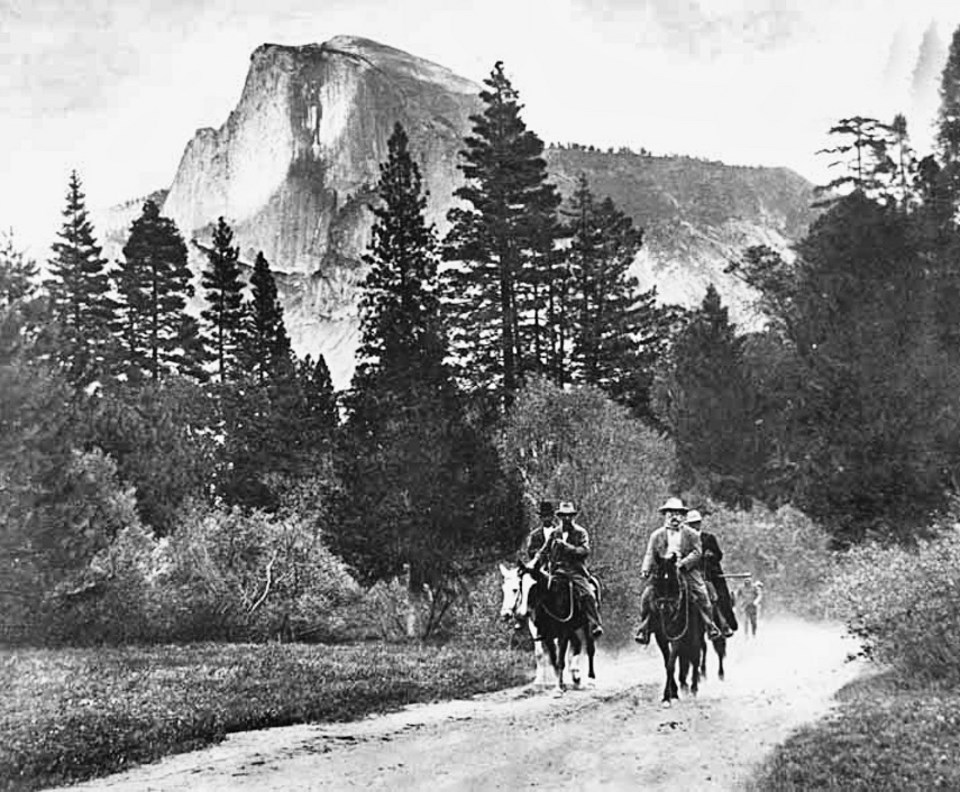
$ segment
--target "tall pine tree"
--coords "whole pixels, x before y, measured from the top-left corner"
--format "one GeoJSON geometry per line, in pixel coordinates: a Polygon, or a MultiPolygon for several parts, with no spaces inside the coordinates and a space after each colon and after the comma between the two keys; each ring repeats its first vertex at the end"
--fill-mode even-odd
{"type": "Polygon", "coordinates": [[[110,296],[110,282],[106,267],[107,262],[101,255],[101,247],[96,244],[92,223],[89,219],[81,183],[77,172],[73,171],[69,179],[63,225],[58,233],[59,240],[53,245],[54,256],[50,261],[50,277],[46,284],[50,298],[50,311],[59,328],[57,356],[63,365],[68,379],[76,384],[84,384],[102,374],[108,359],[112,336],[110,331],[116,320],[116,305],[110,296]]]}
{"type": "Polygon", "coordinates": [[[570,304],[573,373],[575,380],[597,386],[641,415],[649,415],[649,395],[654,366],[668,344],[670,313],[656,304],[656,290],[640,292],[638,280],[628,272],[642,244],[643,234],[609,197],[597,203],[585,177],[581,176],[566,213],[571,242],[567,255],[572,285],[570,304]]]}
{"type": "Polygon", "coordinates": [[[201,311],[201,317],[205,321],[210,353],[215,364],[220,381],[240,378],[244,372],[241,363],[244,329],[243,284],[240,278],[239,248],[232,246],[233,231],[221,215],[213,235],[213,244],[208,254],[209,268],[202,273],[202,284],[207,307],[201,311]]]}
{"type": "Polygon", "coordinates": [[[711,495],[735,504],[748,505],[752,485],[748,478],[759,465],[752,455],[756,447],[751,406],[751,393],[746,376],[743,339],[738,336],[715,288],[711,283],[699,308],[691,314],[675,343],[672,369],[661,384],[661,419],[670,429],[676,443],[682,487],[688,488],[699,482],[706,485],[711,495]]]}
{"type": "Polygon", "coordinates": [[[144,203],[142,214],[132,223],[130,237],[123,249],[124,260],[115,274],[119,305],[116,332],[120,340],[120,349],[114,368],[133,382],[147,376],[155,380],[168,373],[196,372],[199,368],[198,356],[200,348],[196,335],[197,324],[185,311],[187,299],[193,295],[192,277],[187,261],[187,249],[175,224],[171,219],[161,216],[157,204],[150,200],[144,203]]]}
{"type": "Polygon", "coordinates": [[[262,252],[258,252],[250,280],[251,292],[250,299],[246,306],[245,326],[241,339],[242,347],[241,356],[246,371],[253,374],[259,382],[263,382],[289,369],[292,365],[291,346],[284,322],[283,309],[279,300],[277,287],[268,262],[262,252]]]}
{"type": "Polygon", "coordinates": [[[416,590],[426,583],[437,588],[450,579],[477,529],[478,502],[488,485],[485,447],[466,425],[452,379],[444,363],[447,350],[438,311],[436,240],[423,216],[426,205],[418,167],[409,155],[407,135],[398,123],[388,143],[389,156],[381,168],[372,238],[365,260],[370,269],[362,287],[360,360],[349,398],[340,473],[344,486],[341,530],[334,539],[336,549],[369,580],[398,575],[407,563],[416,590]]]}
{"type": "Polygon", "coordinates": [[[457,264],[449,269],[448,295],[454,319],[450,326],[456,354],[465,362],[465,380],[476,388],[498,387],[508,403],[519,386],[525,371],[545,368],[542,322],[548,289],[543,286],[543,271],[551,265],[555,241],[559,234],[556,212],[561,200],[554,186],[548,183],[542,141],[522,121],[518,96],[499,61],[485,82],[487,89],[479,94],[485,106],[482,114],[471,116],[473,135],[466,138],[460,166],[467,183],[454,194],[471,206],[449,211],[452,227],[446,239],[444,258],[457,264]]]}

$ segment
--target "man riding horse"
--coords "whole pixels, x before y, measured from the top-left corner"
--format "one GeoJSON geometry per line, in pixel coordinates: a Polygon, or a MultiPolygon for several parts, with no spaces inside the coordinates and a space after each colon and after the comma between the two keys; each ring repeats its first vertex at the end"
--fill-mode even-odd
{"type": "Polygon", "coordinates": [[[711,601],[714,605],[719,627],[724,631],[736,631],[738,626],[732,603],[731,595],[722,571],[721,562],[724,557],[715,534],[701,530],[703,517],[698,510],[691,509],[686,516],[686,524],[698,532],[701,540],[702,557],[699,567],[702,571],[711,601]]]}
{"type": "MultiPolygon", "coordinates": [[[[555,513],[561,522],[559,526],[544,525],[541,530],[545,538],[543,543],[535,553],[530,564],[535,570],[545,567],[551,575],[568,579],[572,582],[575,594],[582,606],[593,637],[598,637],[603,634],[596,593],[585,562],[590,553],[589,535],[585,528],[572,520],[579,513],[571,502],[562,502],[555,513]]],[[[535,529],[528,538],[530,542],[524,545],[530,548],[537,540],[535,529]]],[[[545,510],[541,504],[541,520],[547,520],[545,510]]]]}
{"type": "Polygon", "coordinates": [[[679,498],[671,497],[659,510],[664,516],[664,525],[654,531],[650,537],[641,568],[641,575],[646,581],[640,604],[641,620],[635,639],[640,644],[649,644],[653,594],[650,578],[655,559],[674,556],[691,598],[700,614],[710,640],[733,634],[729,630],[721,632],[712,619],[709,595],[702,575],[698,565],[702,556],[702,548],[699,534],[683,522],[689,510],[679,498]]]}

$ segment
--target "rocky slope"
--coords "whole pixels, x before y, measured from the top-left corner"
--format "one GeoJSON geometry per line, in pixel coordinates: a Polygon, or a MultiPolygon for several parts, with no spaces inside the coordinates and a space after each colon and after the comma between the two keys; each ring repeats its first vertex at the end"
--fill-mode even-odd
{"type": "MultiPolygon", "coordinates": [[[[363,270],[360,258],[368,242],[371,217],[368,208],[395,121],[404,124],[430,194],[429,217],[443,233],[460,175],[456,167],[471,114],[480,110],[479,85],[427,61],[365,39],[341,36],[324,43],[295,47],[265,44],[254,51],[243,92],[235,109],[220,129],[200,129],[188,144],[162,207],[190,241],[192,263],[197,273],[206,266],[202,250],[219,215],[232,225],[242,258],[249,263],[261,249],[276,272],[294,348],[301,354],[325,354],[337,387],[349,385],[357,339],[356,297],[363,270]]],[[[749,296],[721,270],[726,260],[744,245],[764,240],[780,247],[798,235],[808,221],[809,184],[787,170],[731,167],[683,158],[659,158],[552,148],[547,154],[551,172],[562,192],[569,193],[579,172],[586,172],[596,195],[609,195],[647,231],[647,244],[636,265],[644,285],[657,284],[664,299],[690,304],[699,300],[708,281],[714,280],[741,319],[749,296]]],[[[107,237],[116,254],[132,219],[129,205],[118,214],[107,237]]]]}

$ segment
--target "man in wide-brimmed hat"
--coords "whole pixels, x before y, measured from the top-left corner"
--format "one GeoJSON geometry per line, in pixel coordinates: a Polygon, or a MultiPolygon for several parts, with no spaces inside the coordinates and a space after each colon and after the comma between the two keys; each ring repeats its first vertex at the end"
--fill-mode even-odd
{"type": "Polygon", "coordinates": [[[596,595],[586,563],[590,550],[589,535],[585,528],[573,521],[578,511],[572,502],[561,502],[555,513],[560,520],[560,524],[534,559],[533,564],[537,565],[545,561],[552,573],[566,576],[573,582],[575,590],[585,612],[585,617],[594,637],[599,637],[603,632],[596,595]]]}
{"type": "Polygon", "coordinates": [[[649,644],[650,623],[653,589],[650,579],[652,568],[656,558],[668,558],[672,555],[676,558],[678,570],[687,580],[689,593],[700,614],[707,631],[707,636],[712,640],[723,635],[712,620],[709,596],[701,573],[698,567],[702,554],[700,538],[697,532],[684,523],[689,510],[680,498],[671,497],[658,509],[664,516],[664,524],[651,534],[641,568],[641,575],[647,580],[641,599],[641,621],[635,639],[640,644],[649,644]]]}

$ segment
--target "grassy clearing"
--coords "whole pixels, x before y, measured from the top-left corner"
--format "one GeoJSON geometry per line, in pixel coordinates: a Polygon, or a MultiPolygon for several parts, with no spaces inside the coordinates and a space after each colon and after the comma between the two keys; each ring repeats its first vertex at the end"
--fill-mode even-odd
{"type": "Polygon", "coordinates": [[[230,732],[307,722],[348,720],[418,702],[461,697],[528,682],[530,664],[528,655],[508,650],[390,645],[325,646],[204,644],[187,646],[135,647],[92,650],[0,650],[0,790],[28,790],[97,776],[218,741],[230,732]]]}
{"type": "Polygon", "coordinates": [[[847,792],[907,792],[911,790],[960,789],[960,690],[910,686],[896,674],[891,674],[855,681],[840,691],[841,705],[833,715],[812,726],[804,728],[779,747],[749,787],[752,792],[808,790],[843,790],[847,792]]]}

